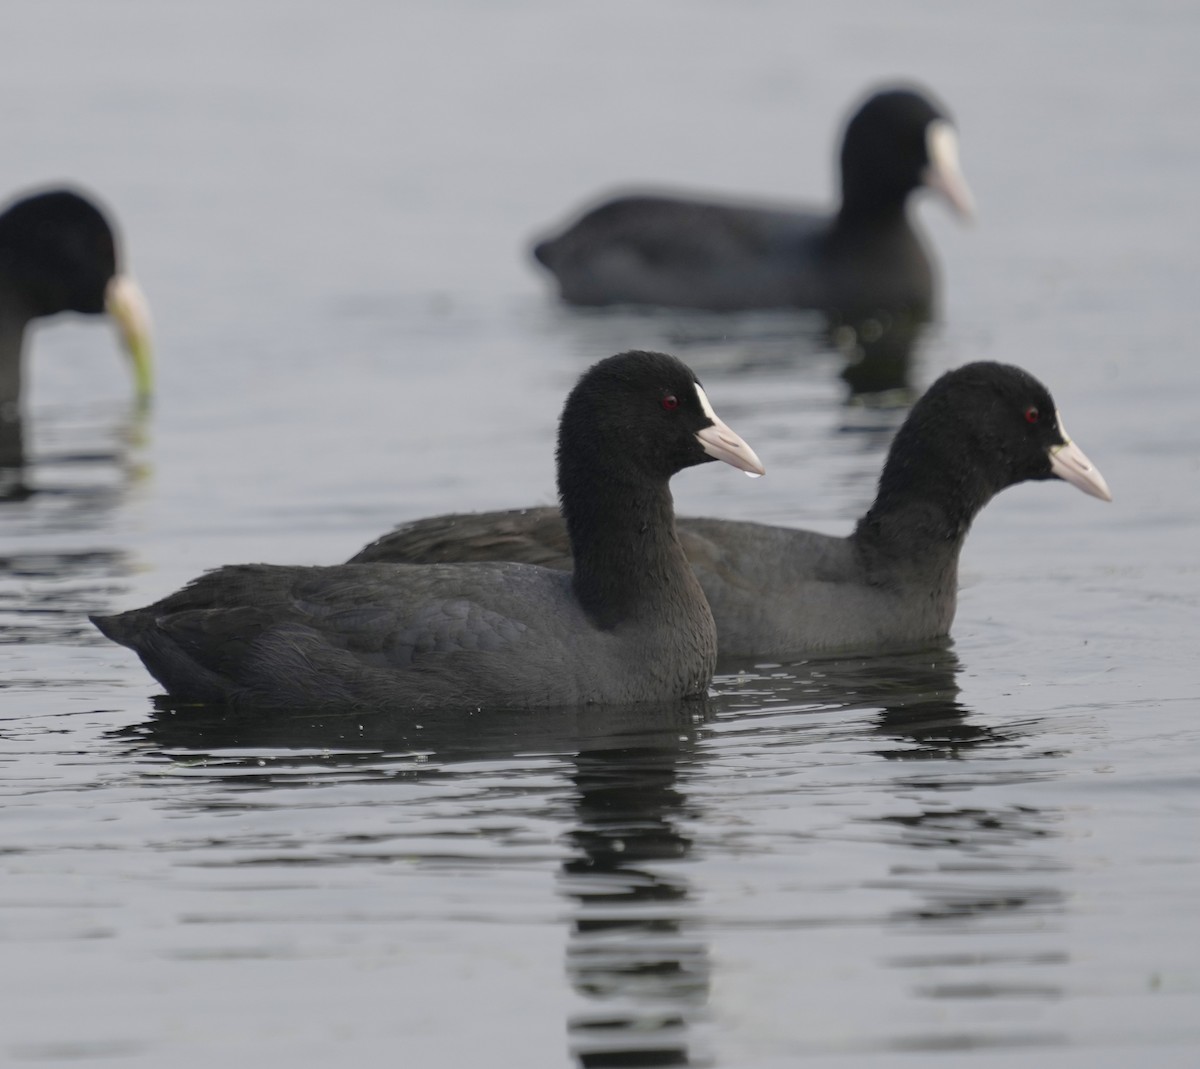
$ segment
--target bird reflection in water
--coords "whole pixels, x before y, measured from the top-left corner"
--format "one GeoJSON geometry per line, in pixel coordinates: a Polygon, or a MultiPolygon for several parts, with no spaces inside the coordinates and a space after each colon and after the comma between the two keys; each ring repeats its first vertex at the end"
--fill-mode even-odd
{"type": "Polygon", "coordinates": [[[39,449],[30,449],[26,437],[26,421],[18,414],[8,419],[0,419],[0,505],[25,501],[36,495],[46,504],[48,522],[64,527],[78,528],[112,512],[127,497],[129,490],[147,477],[150,470],[145,451],[148,436],[149,404],[142,399],[125,404],[119,414],[70,413],[65,419],[52,415],[39,421],[37,432],[43,443],[39,449]]]}
{"type": "Polygon", "coordinates": [[[914,371],[934,320],[929,308],[877,305],[868,308],[838,311],[757,310],[730,313],[625,306],[586,308],[550,306],[540,327],[563,335],[562,348],[586,353],[655,347],[682,356],[703,376],[729,375],[734,379],[793,374],[836,355],[841,363],[840,376],[848,388],[848,402],[873,407],[907,408],[915,399],[914,371]]]}
{"type": "MultiPolygon", "coordinates": [[[[771,751],[793,775],[811,742],[831,731],[837,744],[895,765],[895,775],[864,789],[884,789],[893,803],[866,825],[889,861],[879,884],[896,895],[879,920],[889,931],[957,937],[945,946],[922,938],[922,952],[886,960],[883,967],[910,971],[914,999],[1054,994],[1059,987],[1042,979],[1045,965],[1062,961],[1043,946],[1025,961],[991,939],[963,944],[975,932],[1043,926],[1064,898],[1055,878],[1061,863],[1042,848],[1053,842],[1056,814],[1029,807],[999,808],[963,799],[982,784],[980,755],[1023,750],[1022,729],[985,724],[959,701],[958,660],[948,641],[915,652],[811,660],[788,668],[761,667],[718,679],[716,696],[703,703],[421,718],[419,726],[395,714],[229,714],[222,710],[177,707],[164,700],[151,720],[118,733],[139,759],[185,767],[194,805],[198,780],[220,787],[212,802],[228,816],[227,787],[266,789],[312,782],[317,761],[331,782],[433,781],[475,786],[466,820],[474,827],[481,809],[478,761],[501,762],[506,825],[511,827],[513,789],[529,774],[529,817],[545,820],[545,761],[552,760],[570,787],[554,804],[569,806],[559,842],[569,850],[558,869],[558,889],[568,902],[565,977],[579,1000],[565,1022],[570,1055],[588,1069],[707,1064],[709,1009],[714,970],[706,917],[694,881],[693,836],[703,837],[713,818],[689,786],[712,760],[744,745],[756,751],[773,732],[771,751]],[[1014,964],[1038,969],[1000,988],[997,973],[1011,975],[1014,964]],[[781,707],[793,711],[783,728],[775,715],[781,707]],[[815,735],[802,725],[811,710],[815,735]]],[[[937,1048],[947,1037],[932,1034],[897,1037],[895,1045],[937,1048]]],[[[1011,777],[1012,771],[997,759],[995,775],[1011,777]]],[[[983,1032],[962,1041],[988,1045],[983,1032]]],[[[824,922],[836,928],[845,918],[831,916],[824,922]]],[[[401,841],[400,852],[411,860],[412,848],[401,841]]]]}
{"type": "Polygon", "coordinates": [[[828,327],[829,345],[842,354],[846,362],[841,374],[850,391],[851,398],[867,403],[907,407],[916,399],[911,375],[915,356],[918,352],[929,321],[908,312],[881,312],[855,320],[831,320],[828,327]]]}
{"type": "MultiPolygon", "coordinates": [[[[543,774],[545,755],[560,755],[571,785],[572,819],[564,837],[571,853],[561,866],[560,891],[574,902],[567,944],[566,974],[575,991],[596,1008],[573,1014],[566,1024],[572,1057],[590,1067],[696,1064],[690,1050],[690,1025],[706,1004],[709,988],[709,954],[689,908],[690,888],[678,867],[692,845],[677,825],[689,816],[689,801],[679,782],[680,770],[691,767],[707,703],[691,701],[620,708],[540,709],[509,713],[425,715],[418,722],[395,713],[320,714],[228,711],[218,707],[188,707],[160,697],[150,720],[114,732],[141,759],[160,765],[163,757],[189,770],[188,783],[210,778],[219,787],[266,788],[312,781],[315,751],[331,778],[411,781],[454,778],[454,762],[509,761],[519,775],[521,755],[538,754],[537,775],[543,774]]],[[[545,799],[531,792],[530,806],[540,807],[545,799]]]]}
{"type": "Polygon", "coordinates": [[[695,359],[694,349],[731,350],[737,354],[734,369],[740,374],[784,370],[833,352],[844,361],[840,376],[848,387],[850,403],[905,409],[916,399],[912,373],[931,321],[913,311],[880,309],[868,315],[828,317],[790,313],[757,314],[733,320],[681,316],[659,317],[665,347],[695,359]]]}
{"type": "MultiPolygon", "coordinates": [[[[890,813],[869,818],[873,838],[903,851],[873,888],[894,891],[906,904],[890,910],[882,920],[890,931],[918,936],[921,951],[892,957],[885,965],[913,972],[912,995],[918,999],[1027,999],[1037,1004],[1063,996],[1064,988],[1045,972],[1066,963],[1066,952],[1045,944],[1055,918],[1065,912],[1067,895],[1062,886],[1066,864],[1054,847],[1062,817],[1060,811],[1029,805],[990,806],[987,787],[1039,776],[1027,765],[1029,725],[995,726],[985,723],[958,699],[960,664],[949,639],[920,650],[859,657],[816,658],[794,666],[764,666],[716,680],[718,689],[728,688],[726,705],[740,693],[761,695],[768,680],[772,697],[791,708],[812,702],[838,722],[837,738],[844,737],[842,716],[858,710],[872,713],[857,729],[868,733],[863,750],[903,767],[884,784],[895,803],[890,813]],[[1033,944],[995,940],[998,932],[1033,934],[1033,944]]],[[[976,1032],[909,1034],[896,1038],[894,1048],[907,1051],[1055,1044],[1065,1037],[1053,1028],[997,1032],[982,1024],[976,1032]]]]}
{"type": "Polygon", "coordinates": [[[691,1065],[689,1029],[708,1001],[711,967],[706,943],[689,902],[692,893],[682,867],[693,843],[678,827],[694,808],[678,783],[679,773],[695,763],[694,736],[690,733],[661,738],[659,745],[584,752],[575,757],[576,826],[569,835],[578,855],[563,865],[561,887],[577,904],[567,951],[567,973],[576,992],[600,1004],[572,1017],[569,1026],[574,1054],[582,1066],[593,1067],[691,1065]]]}

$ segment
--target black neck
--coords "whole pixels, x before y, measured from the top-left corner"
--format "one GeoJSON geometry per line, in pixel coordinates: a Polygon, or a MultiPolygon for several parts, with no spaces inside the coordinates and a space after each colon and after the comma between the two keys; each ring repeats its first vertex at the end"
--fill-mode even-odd
{"type": "Polygon", "coordinates": [[[598,626],[608,628],[649,614],[670,616],[672,606],[684,606],[701,593],[676,535],[672,498],[666,481],[656,485],[572,471],[571,460],[559,460],[559,487],[586,486],[584,493],[562,493],[561,505],[574,557],[573,585],[577,598],[598,626]]]}
{"type": "Polygon", "coordinates": [[[858,523],[853,538],[868,552],[895,563],[908,563],[914,570],[937,568],[956,561],[973,519],[999,489],[989,476],[987,463],[959,450],[963,443],[945,441],[941,436],[929,435],[923,438],[909,420],[898,433],[884,467],[874,505],[858,523]]]}
{"type": "Polygon", "coordinates": [[[866,188],[856,190],[851,187],[844,187],[842,203],[835,220],[835,231],[842,233],[862,233],[869,234],[909,227],[906,208],[907,194],[902,194],[897,191],[866,188]]]}

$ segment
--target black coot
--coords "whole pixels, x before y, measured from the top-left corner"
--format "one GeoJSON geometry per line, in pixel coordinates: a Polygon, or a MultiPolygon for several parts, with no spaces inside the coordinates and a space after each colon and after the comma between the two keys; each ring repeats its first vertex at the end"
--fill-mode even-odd
{"type": "Polygon", "coordinates": [[[17,419],[21,390],[25,330],[31,320],[68,311],[92,315],[107,313],[113,318],[132,363],[138,394],[146,397],[153,388],[149,320],[144,297],[131,276],[123,272],[119,247],[111,225],[97,206],[81,193],[66,189],[54,189],[25,196],[9,205],[0,215],[0,419],[17,419]]]}
{"type": "MultiPolygon", "coordinates": [[[[840,649],[871,649],[920,642],[948,633],[956,609],[958,557],[973,518],[996,493],[1021,481],[1060,478],[1103,500],[1112,500],[1104,479],[1066,434],[1052,397],[1042,384],[1019,367],[978,362],[944,374],[916,404],[892,443],[872,507],[847,538],[732,520],[679,518],[679,537],[714,612],[721,658],[777,657],[840,649]]],[[[364,549],[353,560],[424,562],[505,559],[569,569],[570,551],[557,511],[543,508],[508,512],[441,516],[408,523],[364,549]]]]}
{"type": "Polygon", "coordinates": [[[881,312],[908,312],[927,318],[935,300],[934,269],[907,215],[908,196],[921,186],[937,190],[965,217],[972,212],[972,200],[958,165],[956,134],[944,111],[915,89],[897,88],[874,93],[855,113],[846,127],[841,150],[842,203],[835,214],[667,195],[632,194],[610,199],[591,209],[560,234],[537,243],[534,256],[557,277],[563,300],[580,305],[639,304],[722,310],[775,307],[817,308],[852,319],[881,312]]]}
{"type": "Polygon", "coordinates": [[[423,566],[356,564],[318,568],[248,565],[219,568],[151,607],[93,620],[106,636],[135,650],[153,675],[177,698],[262,707],[398,707],[424,709],[637,702],[703,695],[715,668],[716,638],[712,616],[676,537],[668,480],[676,471],[716,458],[758,475],[763,467],[751,449],[716,417],[690,369],[664,354],[632,352],[602,360],[584,375],[566,400],[560,423],[557,456],[560,500],[575,558],[573,574],[512,563],[423,566]]]}

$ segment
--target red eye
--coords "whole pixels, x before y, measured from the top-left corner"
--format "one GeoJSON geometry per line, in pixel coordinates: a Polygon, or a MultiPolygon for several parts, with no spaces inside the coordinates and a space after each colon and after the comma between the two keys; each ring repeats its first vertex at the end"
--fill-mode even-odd
{"type": "Polygon", "coordinates": [[[1040,415],[1038,408],[1031,405],[1025,412],[1024,417],[1027,423],[1031,424],[1035,424],[1038,422],[1040,415]]]}
{"type": "Polygon", "coordinates": [[[674,394],[665,395],[661,400],[661,405],[664,410],[669,411],[675,410],[679,404],[679,400],[674,394]]]}

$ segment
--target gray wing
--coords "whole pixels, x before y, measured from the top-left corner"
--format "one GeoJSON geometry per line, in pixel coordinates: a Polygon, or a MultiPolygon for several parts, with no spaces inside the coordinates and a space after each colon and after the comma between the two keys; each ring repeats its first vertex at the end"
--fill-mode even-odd
{"type": "Polygon", "coordinates": [[[514,561],[569,571],[572,565],[570,545],[558,508],[542,507],[504,511],[444,515],[416,520],[402,525],[373,542],[351,558],[350,562],[382,562],[435,563],[473,561],[514,561]]]}

